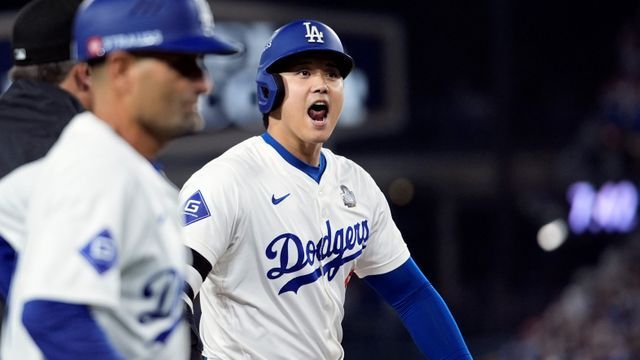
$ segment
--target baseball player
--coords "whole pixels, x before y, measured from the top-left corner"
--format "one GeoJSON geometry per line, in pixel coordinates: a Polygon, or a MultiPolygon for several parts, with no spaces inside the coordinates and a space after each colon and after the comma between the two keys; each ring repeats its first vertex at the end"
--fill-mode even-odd
{"type": "Polygon", "coordinates": [[[353,273],[365,280],[396,310],[418,346],[431,359],[471,359],[470,353],[446,305],[415,264],[400,233],[392,219],[386,199],[369,174],[356,164],[323,147],[335,128],[343,106],[343,80],[353,68],[353,59],[344,52],[340,39],[332,29],[317,20],[303,20],[290,23],[275,31],[263,51],[257,74],[258,103],[267,131],[235,146],[194,173],[181,190],[187,247],[192,249],[194,267],[187,272],[189,302],[199,292],[202,310],[199,330],[204,346],[203,356],[210,359],[342,359],[345,355],[341,344],[346,286],[353,273]]]}
{"type": "Polygon", "coordinates": [[[38,176],[32,185],[26,220],[26,241],[21,252],[11,290],[10,320],[20,319],[40,352],[24,352],[25,339],[10,341],[3,359],[186,359],[188,354],[188,332],[182,317],[181,297],[186,258],[180,235],[181,229],[176,212],[178,191],[156,168],[153,162],[159,150],[171,139],[194,130],[200,121],[196,111],[197,96],[210,88],[200,62],[202,54],[232,54],[237,48],[213,35],[213,16],[205,0],[95,0],[83,2],[76,16],[74,28],[75,52],[79,60],[88,62],[91,66],[94,97],[94,114],[86,112],[74,117],[52,149],[37,167],[38,176]]]}

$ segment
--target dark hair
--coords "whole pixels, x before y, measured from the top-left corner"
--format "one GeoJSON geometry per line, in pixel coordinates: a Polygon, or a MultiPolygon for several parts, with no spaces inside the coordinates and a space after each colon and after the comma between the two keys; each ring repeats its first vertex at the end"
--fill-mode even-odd
{"type": "Polygon", "coordinates": [[[266,128],[264,129],[267,129],[269,124],[269,114],[262,114],[263,118],[262,117],[264,127],[266,128]]]}
{"type": "Polygon", "coordinates": [[[67,76],[72,69],[76,62],[72,60],[63,61],[41,64],[21,66],[13,66],[10,71],[9,76],[12,81],[19,80],[33,80],[40,81],[52,84],[60,84],[67,76]]]}

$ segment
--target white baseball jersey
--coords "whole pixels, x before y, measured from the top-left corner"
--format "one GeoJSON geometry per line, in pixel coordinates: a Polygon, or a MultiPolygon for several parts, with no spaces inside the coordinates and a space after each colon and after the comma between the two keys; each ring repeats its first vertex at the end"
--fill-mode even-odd
{"type": "MultiPolygon", "coordinates": [[[[33,188],[33,184],[40,174],[39,169],[43,160],[38,160],[17,168],[0,180],[0,234],[18,254],[23,250],[25,244],[26,224],[26,216],[29,201],[33,188]]],[[[3,321],[0,339],[0,359],[10,359],[10,348],[16,348],[20,349],[21,358],[29,359],[42,356],[36,346],[26,332],[19,317],[14,312],[3,321]]],[[[7,307],[20,306],[13,301],[16,297],[9,297],[7,307]]]]}
{"type": "MultiPolygon", "coordinates": [[[[186,359],[188,355],[188,331],[182,318],[181,294],[186,260],[178,214],[177,190],[109,126],[89,113],[83,113],[73,119],[43,161],[38,179],[34,184],[28,212],[26,245],[20,255],[11,295],[22,305],[32,299],[46,300],[89,305],[94,318],[116,349],[128,359],[186,359]]],[[[6,359],[25,359],[18,348],[13,348],[6,359]]],[[[10,312],[21,311],[11,305],[10,312]]]]}
{"type": "Polygon", "coordinates": [[[323,149],[326,167],[319,184],[304,171],[307,166],[280,147],[272,146],[261,137],[253,137],[235,146],[197,171],[186,183],[181,191],[181,200],[184,205],[186,244],[204,256],[214,267],[200,289],[202,313],[200,331],[204,346],[204,355],[210,359],[343,359],[341,322],[343,317],[346,286],[352,271],[361,277],[388,272],[403,264],[410,255],[405,243],[392,219],[386,199],[368,173],[350,160],[323,149]]]}

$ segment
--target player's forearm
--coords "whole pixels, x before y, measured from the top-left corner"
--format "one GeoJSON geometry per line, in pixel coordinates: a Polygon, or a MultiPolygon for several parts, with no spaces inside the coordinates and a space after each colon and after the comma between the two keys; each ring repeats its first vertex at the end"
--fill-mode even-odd
{"type": "Polygon", "coordinates": [[[417,267],[411,258],[405,264],[390,273],[367,277],[363,279],[380,294],[397,312],[419,349],[432,360],[443,359],[449,360],[462,359],[472,359],[469,351],[454,319],[443,300],[417,267]]]}
{"type": "Polygon", "coordinates": [[[448,360],[471,359],[470,353],[463,339],[458,327],[445,303],[433,287],[429,285],[415,292],[408,298],[394,306],[402,321],[417,345],[424,354],[428,355],[430,359],[444,359],[448,360]]]}
{"type": "Polygon", "coordinates": [[[25,303],[22,315],[22,321],[25,327],[47,360],[82,360],[87,359],[98,360],[123,360],[124,358],[111,344],[108,338],[92,317],[89,308],[85,305],[79,305],[43,300],[33,300],[25,303]]]}

